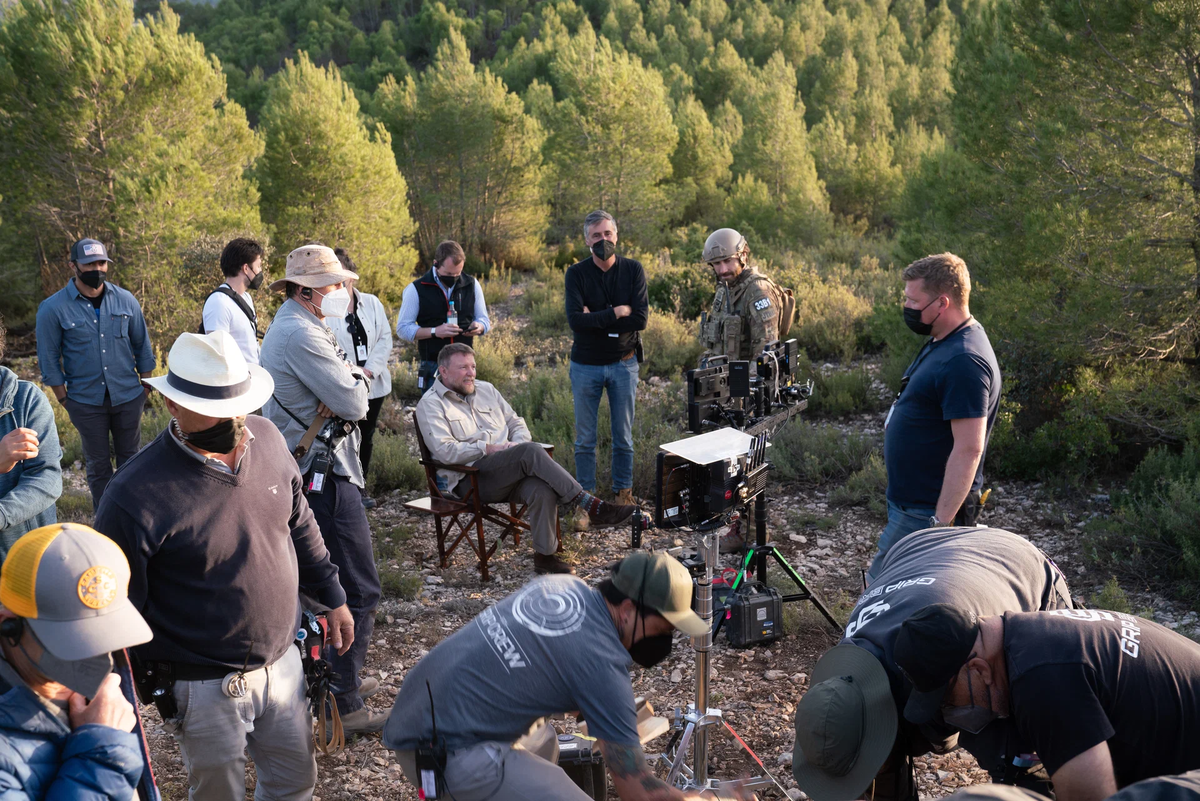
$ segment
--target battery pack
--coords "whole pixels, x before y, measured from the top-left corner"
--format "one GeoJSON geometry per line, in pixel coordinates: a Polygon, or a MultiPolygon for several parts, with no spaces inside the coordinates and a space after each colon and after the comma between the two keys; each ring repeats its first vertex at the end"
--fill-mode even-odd
{"type": "Polygon", "coordinates": [[[558,735],[559,755],[558,764],[576,785],[594,801],[605,801],[608,797],[608,779],[603,757],[594,740],[576,735],[558,735]]]}
{"type": "Polygon", "coordinates": [[[744,586],[729,599],[729,617],[725,629],[730,643],[733,647],[744,648],[773,642],[783,636],[782,626],[783,620],[782,597],[777,589],[753,582],[744,586]]]}

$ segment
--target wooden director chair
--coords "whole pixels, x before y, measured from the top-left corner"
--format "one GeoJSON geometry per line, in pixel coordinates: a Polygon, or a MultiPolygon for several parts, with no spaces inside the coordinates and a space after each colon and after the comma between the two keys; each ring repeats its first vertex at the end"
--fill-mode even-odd
{"type": "MultiPolygon", "coordinates": [[[[447,567],[449,557],[464,540],[476,554],[482,581],[489,581],[488,561],[501,541],[510,535],[514,545],[519,545],[521,532],[530,530],[529,523],[525,520],[527,505],[508,501],[509,512],[483,502],[480,497],[478,471],[476,467],[461,465],[447,465],[434,460],[414,419],[414,427],[420,455],[420,464],[424,467],[430,495],[404,503],[406,508],[434,516],[440,568],[447,567]],[[464,474],[462,481],[469,481],[470,490],[461,498],[439,489],[437,482],[438,469],[452,470],[464,474]],[[501,531],[489,545],[485,536],[484,521],[500,526],[501,531]]],[[[556,537],[561,551],[561,524],[556,518],[556,537]]],[[[552,445],[542,445],[552,457],[554,449],[552,445]]]]}

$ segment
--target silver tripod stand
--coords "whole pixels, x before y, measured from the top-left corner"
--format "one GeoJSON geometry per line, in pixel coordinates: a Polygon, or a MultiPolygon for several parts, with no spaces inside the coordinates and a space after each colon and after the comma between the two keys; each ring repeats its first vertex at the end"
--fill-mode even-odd
{"type": "Polygon", "coordinates": [[[684,711],[676,708],[673,736],[661,758],[670,764],[666,782],[686,792],[711,790],[720,795],[737,791],[749,791],[779,783],[769,776],[722,781],[708,777],[709,727],[724,725],[722,710],[709,707],[710,653],[713,641],[713,612],[712,579],[718,552],[718,529],[699,534],[698,554],[704,561],[704,572],[696,579],[696,612],[708,625],[707,634],[692,639],[695,656],[695,701],[684,711]],[[692,750],[692,763],[690,768],[685,764],[690,746],[692,750]]]}

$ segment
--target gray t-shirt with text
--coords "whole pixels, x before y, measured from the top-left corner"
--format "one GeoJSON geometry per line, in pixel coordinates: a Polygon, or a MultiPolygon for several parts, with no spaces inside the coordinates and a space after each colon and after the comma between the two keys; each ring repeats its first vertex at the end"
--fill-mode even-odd
{"type": "Polygon", "coordinates": [[[639,742],[633,692],[628,671],[631,661],[600,593],[572,576],[543,576],[488,609],[436,647],[407,674],[383,733],[384,745],[393,750],[412,750],[432,735],[429,694],[432,690],[438,735],[451,751],[490,741],[511,742],[524,735],[538,718],[574,710],[583,712],[590,735],[615,743],[634,746],[639,742]]]}

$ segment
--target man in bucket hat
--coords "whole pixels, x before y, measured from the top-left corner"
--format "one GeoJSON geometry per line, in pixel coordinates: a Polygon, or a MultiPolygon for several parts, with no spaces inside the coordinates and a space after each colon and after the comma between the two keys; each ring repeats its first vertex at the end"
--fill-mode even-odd
{"type": "Polygon", "coordinates": [[[344,656],[327,655],[333,674],[331,686],[346,735],[381,730],[387,711],[371,711],[362,700],[378,690],[377,680],[360,678],[381,592],[369,526],[363,503],[364,478],[359,456],[361,434],[356,423],[368,414],[369,381],[358,366],[349,364],[325,318],[345,318],[350,302],[345,282],[359,277],[344,267],[331,248],[313,244],[297,248],[287,256],[285,277],[271,284],[271,288],[287,294],[262,343],[261,362],[274,378],[275,388],[262,413],[278,427],[298,459],[308,501],[338,572],[355,625],[354,644],[344,656]]]}
{"type": "Polygon", "coordinates": [[[814,668],[809,689],[796,708],[793,773],[799,788],[816,801],[849,801],[865,796],[875,801],[916,801],[917,791],[911,758],[933,751],[942,754],[958,745],[972,753],[996,781],[1039,787],[1045,774],[1002,720],[973,735],[943,722],[924,726],[911,725],[900,716],[912,688],[896,663],[897,637],[903,623],[914,612],[931,603],[950,603],[977,614],[1070,608],[1070,592],[1058,568],[1032,543],[1005,530],[982,528],[942,528],[909,535],[887,553],[876,579],[869,585],[850,614],[842,643],[824,655],[814,668]]]}
{"type": "Polygon", "coordinates": [[[394,751],[406,777],[420,787],[414,753],[433,739],[435,712],[436,731],[448,754],[443,773],[449,797],[461,801],[523,801],[527,799],[590,800],[556,764],[557,742],[532,731],[540,719],[572,710],[581,711],[603,754],[619,797],[625,801],[678,801],[686,796],[657,778],[647,764],[638,735],[635,701],[628,670],[632,663],[651,668],[669,657],[675,629],[695,638],[707,632],[707,624],[691,609],[692,579],[686,568],[667,554],[637,551],[616,564],[610,576],[593,589],[574,576],[558,574],[537,578],[440,643],[407,674],[384,732],[384,744],[394,751]],[[546,742],[546,750],[525,745],[546,742]]]}
{"type": "Polygon", "coordinates": [[[96,527],[123,548],[131,567],[130,597],[154,631],[154,641],[134,649],[134,670],[142,696],[164,689],[155,702],[180,747],[193,801],[231,801],[244,798],[246,749],[256,763],[260,797],[297,801],[311,797],[316,779],[312,726],[300,653],[293,645],[299,620],[301,591],[329,609],[330,642],[344,653],[354,638],[353,623],[338,576],[301,489],[301,476],[282,436],[268,420],[248,414],[261,406],[274,387],[265,369],[247,364],[235,340],[226,331],[204,335],[183,333],[170,350],[167,375],[150,380],[174,418],[160,435],[116,473],[96,515],[96,527]]]}
{"type": "Polygon", "coordinates": [[[119,675],[114,674],[112,652],[150,640],[151,631],[127,597],[130,572],[125,557],[112,542],[86,526],[55,523],[24,534],[11,549],[0,574],[0,788],[33,801],[46,798],[130,799],[146,766],[135,729],[137,714],[121,692],[119,675]]]}

